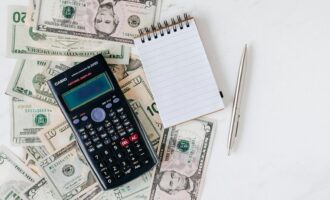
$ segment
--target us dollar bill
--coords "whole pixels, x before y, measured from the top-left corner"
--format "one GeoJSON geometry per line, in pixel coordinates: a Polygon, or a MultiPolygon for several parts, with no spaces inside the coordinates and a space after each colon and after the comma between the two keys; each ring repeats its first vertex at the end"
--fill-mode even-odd
{"type": "Polygon", "coordinates": [[[60,196],[59,198],[56,193],[48,183],[46,179],[44,177],[37,181],[28,188],[22,193],[26,200],[60,200],[60,196]]]}
{"type": "Polygon", "coordinates": [[[75,137],[71,128],[69,124],[64,120],[60,122],[39,132],[38,131],[38,135],[48,152],[52,153],[64,147],[71,142],[75,140],[75,137]]]}
{"type": "Polygon", "coordinates": [[[57,106],[56,102],[48,86],[46,81],[52,77],[68,69],[76,63],[70,62],[54,62],[50,61],[28,60],[18,60],[15,67],[14,71],[10,79],[10,81],[6,90],[6,94],[23,100],[28,100],[33,101],[37,100],[40,103],[48,104],[53,106],[57,106]]]}
{"type": "MultiPolygon", "coordinates": [[[[41,169],[45,175],[46,179],[60,198],[64,200],[75,199],[84,199],[83,197],[92,192],[93,195],[97,195],[100,190],[99,186],[94,177],[83,155],[77,146],[75,140],[63,148],[57,151],[51,155],[42,160],[39,164],[41,169]]],[[[90,195],[88,198],[92,198],[90,195]]]]}
{"type": "Polygon", "coordinates": [[[205,118],[198,118],[179,125],[177,125],[165,130],[160,145],[158,153],[159,153],[160,163],[156,168],[151,189],[150,200],[193,200],[200,199],[201,189],[202,189],[205,176],[206,169],[212,146],[213,138],[216,131],[216,122],[213,120],[205,118]]]}
{"type": "Polygon", "coordinates": [[[15,155],[8,149],[4,146],[0,146],[0,199],[10,199],[8,195],[9,193],[11,198],[13,195],[18,193],[12,192],[13,188],[17,190],[17,191],[21,191],[27,188],[31,184],[35,182],[38,178],[38,176],[25,166],[23,162],[15,155]]]}
{"type": "Polygon", "coordinates": [[[36,6],[36,0],[29,0],[28,3],[26,14],[25,23],[26,26],[31,26],[33,25],[35,12],[36,6]]]}
{"type": "Polygon", "coordinates": [[[142,68],[142,63],[138,56],[134,54],[131,54],[129,61],[130,62],[126,65],[122,64],[110,64],[108,65],[115,77],[118,82],[122,80],[127,77],[135,71],[142,68]]]}
{"type": "Polygon", "coordinates": [[[49,152],[46,150],[45,146],[41,145],[43,146],[28,146],[24,147],[25,150],[28,155],[29,155],[31,159],[36,160],[34,161],[38,162],[48,156],[49,156],[49,152]]]}
{"type": "Polygon", "coordinates": [[[119,82],[120,87],[126,98],[130,102],[134,101],[139,102],[139,105],[136,105],[136,110],[140,110],[143,109],[143,113],[139,111],[140,115],[138,115],[140,121],[145,122],[147,118],[150,121],[145,124],[150,122],[149,127],[147,133],[151,139],[152,144],[155,145],[159,143],[159,140],[163,132],[163,128],[154,99],[148,85],[142,68],[137,69],[131,74],[124,79],[119,82]],[[148,131],[152,131],[149,134],[148,131]]]}
{"type": "Polygon", "coordinates": [[[161,6],[160,0],[137,0],[133,1],[127,0],[72,0],[68,1],[48,0],[39,0],[36,2],[37,8],[35,13],[36,15],[34,25],[36,31],[70,35],[115,42],[120,43],[133,44],[133,38],[138,37],[138,29],[148,27],[156,22],[158,8],[161,6]]]}
{"type": "Polygon", "coordinates": [[[118,187],[111,190],[102,192],[97,196],[92,200],[148,200],[149,189],[150,185],[152,182],[152,172],[148,172],[130,182],[118,187]]]}
{"type": "Polygon", "coordinates": [[[12,118],[12,122],[11,141],[13,145],[26,146],[35,146],[42,145],[37,133],[53,123],[56,123],[58,119],[62,118],[63,119],[61,111],[55,107],[50,107],[43,104],[39,104],[35,102],[28,102],[12,97],[12,107],[11,112],[12,118]]]}
{"type": "Polygon", "coordinates": [[[25,146],[24,149],[26,153],[25,160],[25,165],[35,173],[40,176],[43,176],[42,172],[41,172],[39,167],[37,163],[49,155],[48,151],[46,150],[44,146],[25,146]]]}
{"type": "Polygon", "coordinates": [[[4,195],[0,196],[0,199],[3,200],[23,200],[23,199],[19,191],[20,190],[15,189],[17,188],[11,187],[4,195]]]}
{"type": "MultiPolygon", "coordinates": [[[[32,26],[26,26],[25,21],[31,17],[26,15],[27,7],[23,6],[9,6],[8,29],[7,55],[11,57],[23,59],[48,60],[67,61],[82,61],[90,57],[100,54],[104,56],[108,63],[121,64],[127,64],[129,59],[130,48],[126,46],[116,44],[110,45],[101,41],[93,40],[65,35],[61,35],[50,33],[39,33],[35,31],[32,26]]],[[[35,7],[36,0],[32,0],[32,7],[35,7]]]]}

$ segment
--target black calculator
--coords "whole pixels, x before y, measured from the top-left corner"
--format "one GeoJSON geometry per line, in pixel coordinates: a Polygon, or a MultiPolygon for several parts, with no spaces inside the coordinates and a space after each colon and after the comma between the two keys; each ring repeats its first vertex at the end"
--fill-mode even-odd
{"type": "Polygon", "coordinates": [[[110,189],[126,183],[148,171],[157,164],[158,159],[152,146],[147,137],[145,132],[125,98],[115,78],[108,66],[102,55],[97,55],[71,68],[49,80],[48,84],[60,108],[71,127],[76,137],[76,141],[84,155],[98,181],[104,190],[110,189]]]}

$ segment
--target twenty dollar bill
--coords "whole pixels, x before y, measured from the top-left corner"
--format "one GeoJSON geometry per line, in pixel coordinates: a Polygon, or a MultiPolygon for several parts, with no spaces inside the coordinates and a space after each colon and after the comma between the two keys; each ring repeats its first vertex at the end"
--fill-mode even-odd
{"type": "Polygon", "coordinates": [[[195,200],[200,199],[200,195],[204,179],[209,156],[211,151],[213,138],[216,131],[216,125],[214,120],[203,118],[198,118],[179,125],[177,125],[165,130],[159,149],[160,164],[156,168],[151,190],[150,200],[195,200]]]}

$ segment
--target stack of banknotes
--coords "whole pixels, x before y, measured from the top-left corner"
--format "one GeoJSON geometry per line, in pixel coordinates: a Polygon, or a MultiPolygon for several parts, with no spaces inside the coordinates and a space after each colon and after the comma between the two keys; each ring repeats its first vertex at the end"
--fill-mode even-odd
{"type": "Polygon", "coordinates": [[[139,57],[130,50],[134,47],[133,38],[138,36],[138,29],[152,25],[158,20],[161,2],[156,0],[30,0],[28,6],[12,6],[8,8],[8,57],[18,58],[17,63],[5,93],[11,97],[11,141],[13,145],[22,147],[26,153],[23,159],[13,154],[6,146],[0,146],[0,200],[19,199],[30,200],[68,200],[79,199],[106,200],[171,199],[180,200],[199,199],[216,128],[215,120],[207,118],[198,118],[164,130],[139,57]],[[47,85],[47,80],[86,59],[100,53],[104,55],[124,94],[147,133],[149,139],[158,153],[160,162],[153,170],[126,184],[111,190],[103,191],[97,182],[76,143],[74,134],[58,107],[47,85]]]}

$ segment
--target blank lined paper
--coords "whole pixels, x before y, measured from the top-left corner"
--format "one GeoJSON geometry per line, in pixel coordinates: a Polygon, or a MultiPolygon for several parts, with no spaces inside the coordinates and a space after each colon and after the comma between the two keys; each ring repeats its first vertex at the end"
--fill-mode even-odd
{"type": "Polygon", "coordinates": [[[157,39],[151,38],[150,42],[146,37],[144,44],[140,38],[135,39],[135,44],[138,49],[145,73],[155,100],[162,121],[165,128],[193,119],[224,108],[224,105],[219,93],[214,77],[203,46],[198,33],[196,25],[193,19],[189,19],[189,27],[185,26],[181,30],[178,26],[176,32],[171,27],[171,33],[168,35],[164,29],[165,35],[161,37],[159,31],[157,39]]]}

